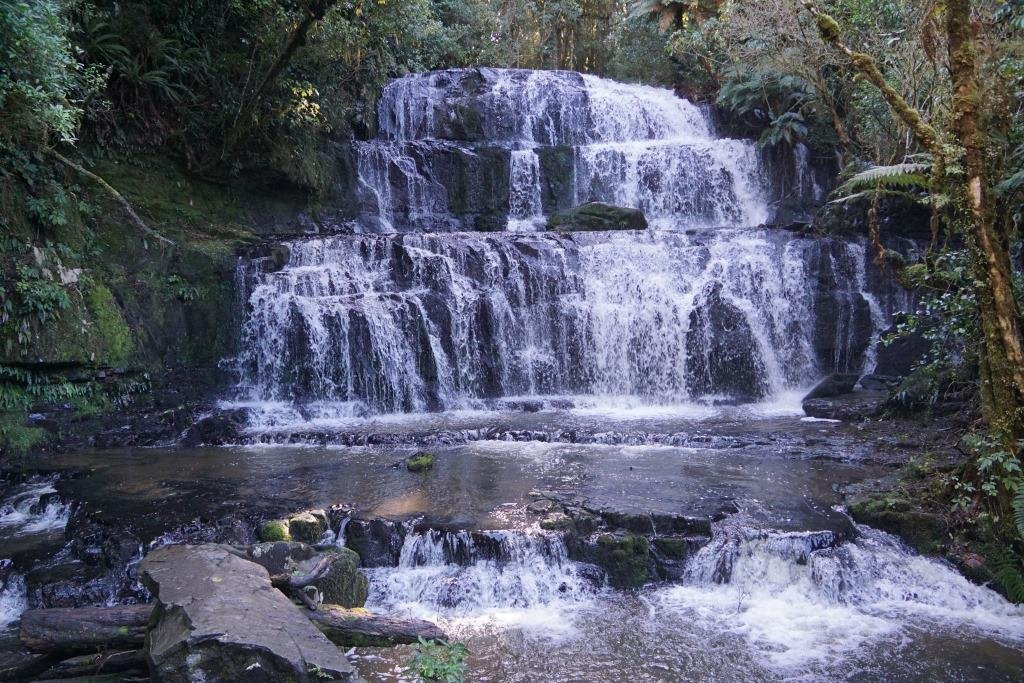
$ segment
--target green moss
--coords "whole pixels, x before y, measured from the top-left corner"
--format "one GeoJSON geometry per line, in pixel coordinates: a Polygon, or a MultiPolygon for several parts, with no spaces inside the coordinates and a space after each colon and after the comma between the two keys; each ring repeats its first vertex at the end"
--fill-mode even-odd
{"type": "Polygon", "coordinates": [[[420,452],[411,457],[406,460],[406,466],[409,471],[414,472],[419,472],[428,470],[432,468],[436,461],[436,456],[430,453],[424,452],[420,452]]]}
{"type": "Polygon", "coordinates": [[[622,536],[610,534],[604,534],[597,538],[597,563],[606,570],[609,582],[615,588],[639,588],[647,582],[650,572],[649,542],[646,537],[629,534],[622,536]]]}
{"type": "Polygon", "coordinates": [[[85,294],[85,301],[99,336],[99,342],[105,347],[104,360],[114,365],[126,363],[135,352],[135,345],[131,330],[128,326],[110,290],[105,285],[93,284],[85,294]]]}
{"type": "Polygon", "coordinates": [[[666,557],[673,560],[681,560],[686,558],[688,547],[686,539],[680,538],[664,537],[660,537],[654,540],[655,547],[666,557]]]}
{"type": "Polygon", "coordinates": [[[32,449],[45,443],[49,437],[49,433],[41,428],[25,426],[25,414],[17,410],[14,412],[0,413],[0,450],[6,457],[23,457],[32,449]]]}
{"type": "Polygon", "coordinates": [[[303,511],[287,519],[288,532],[291,539],[302,542],[312,544],[318,543],[328,527],[327,515],[321,510],[303,511]]]}
{"type": "Polygon", "coordinates": [[[259,539],[263,542],[290,541],[291,537],[289,532],[289,528],[286,522],[282,520],[272,520],[263,524],[258,533],[259,539]]]}

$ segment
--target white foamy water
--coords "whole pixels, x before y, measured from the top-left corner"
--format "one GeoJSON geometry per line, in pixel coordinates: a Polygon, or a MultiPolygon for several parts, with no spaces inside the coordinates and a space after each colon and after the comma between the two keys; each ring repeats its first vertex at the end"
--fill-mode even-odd
{"type": "Polygon", "coordinates": [[[571,607],[591,603],[598,590],[581,572],[581,566],[569,560],[565,546],[559,535],[536,532],[528,534],[503,531],[480,532],[477,540],[467,532],[429,532],[408,534],[402,548],[398,567],[370,570],[371,592],[368,604],[371,608],[395,610],[429,619],[441,619],[460,628],[478,628],[489,626],[537,628],[547,636],[572,630],[571,607]]]}
{"type": "Polygon", "coordinates": [[[685,618],[727,629],[782,671],[796,674],[836,662],[880,641],[897,641],[940,630],[962,638],[993,638],[1016,648],[1024,648],[1024,607],[1012,605],[990,589],[972,584],[953,569],[936,560],[915,555],[886,533],[860,526],[861,537],[855,542],[810,553],[805,562],[796,562],[788,545],[774,545],[772,539],[750,539],[726,550],[713,542],[701,551],[688,568],[686,584],[658,589],[651,597],[659,618],[685,618]],[[731,574],[726,582],[715,581],[725,552],[730,553],[731,574]]]}
{"type": "Polygon", "coordinates": [[[27,599],[25,582],[22,576],[12,573],[5,582],[0,582],[0,630],[17,621],[27,608],[27,599]]]}
{"type": "MultiPolygon", "coordinates": [[[[776,533],[747,530],[724,531],[690,560],[682,584],[649,586],[636,595],[592,587],[558,546],[529,536],[501,536],[505,554],[485,559],[469,537],[437,533],[408,537],[399,568],[372,570],[371,606],[436,620],[477,651],[479,680],[529,680],[544,668],[531,661],[512,677],[499,661],[523,655],[517,644],[545,653],[550,680],[618,680],[628,669],[637,680],[665,680],[652,671],[676,672],[672,680],[705,680],[746,670],[754,680],[834,680],[873,670],[872,678],[903,677],[916,671],[942,669],[941,642],[998,643],[1006,658],[996,670],[1004,671],[1015,658],[1024,663],[1024,607],[1014,606],[987,588],[974,585],[940,562],[914,555],[888,534],[861,527],[859,540],[831,547],[821,534],[776,533]],[[879,654],[896,650],[927,653],[938,661],[908,662],[879,660],[879,654]],[[603,673],[595,673],[590,661],[577,658],[589,648],[588,657],[609,662],[603,673]]],[[[953,676],[960,679],[971,665],[953,676]]]]}
{"type": "Polygon", "coordinates": [[[18,535],[40,533],[62,530],[66,526],[70,512],[70,506],[55,498],[42,505],[41,500],[44,496],[57,492],[50,481],[29,483],[15,487],[0,504],[0,530],[18,535]]]}

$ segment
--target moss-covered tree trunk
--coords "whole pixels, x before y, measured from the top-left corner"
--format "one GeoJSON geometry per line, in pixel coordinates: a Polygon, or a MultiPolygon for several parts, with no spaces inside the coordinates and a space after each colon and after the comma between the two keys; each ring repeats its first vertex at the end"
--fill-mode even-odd
{"type": "Polygon", "coordinates": [[[986,131],[983,124],[983,95],[977,68],[976,42],[971,21],[972,0],[946,0],[946,27],[953,94],[953,129],[949,132],[962,146],[963,180],[950,187],[946,172],[950,165],[950,155],[937,130],[888,83],[872,56],[852,50],[842,42],[839,26],[831,16],[820,11],[812,0],[801,0],[815,18],[823,40],[848,56],[853,66],[875,85],[898,119],[910,129],[918,143],[933,155],[933,192],[948,190],[964,207],[961,223],[972,250],[974,292],[981,320],[984,347],[980,354],[982,411],[991,429],[1001,436],[1009,451],[1017,452],[1017,440],[1024,436],[1024,345],[1021,338],[1019,312],[1014,294],[1009,251],[1009,236],[996,220],[985,165],[986,131]]]}
{"type": "Polygon", "coordinates": [[[1009,236],[1001,230],[995,219],[985,164],[986,133],[983,123],[983,96],[977,68],[976,42],[971,21],[971,0],[946,0],[946,27],[953,92],[953,134],[962,146],[964,176],[963,185],[956,194],[963,197],[965,203],[967,235],[973,252],[975,292],[984,338],[985,371],[982,375],[983,404],[990,427],[1003,436],[1011,450],[1016,450],[1016,440],[1023,435],[1022,418],[1024,411],[1024,347],[1021,340],[1019,312],[1014,295],[1009,250],[1009,236]]]}

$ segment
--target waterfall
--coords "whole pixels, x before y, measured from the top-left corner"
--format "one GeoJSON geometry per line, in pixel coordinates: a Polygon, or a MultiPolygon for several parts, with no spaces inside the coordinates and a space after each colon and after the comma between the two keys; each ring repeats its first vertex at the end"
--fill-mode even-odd
{"type": "Polygon", "coordinates": [[[259,262],[242,263],[248,302],[239,362],[239,398],[250,403],[296,405],[308,416],[345,416],[474,408],[484,400],[515,396],[592,396],[664,404],[761,401],[808,386],[824,373],[871,368],[873,343],[893,307],[870,291],[863,244],[835,239],[806,239],[784,231],[756,227],[770,218],[759,156],[752,142],[718,138],[705,111],[667,91],[567,72],[485,69],[462,69],[404,76],[385,87],[379,102],[379,138],[356,144],[361,213],[357,233],[290,241],[288,264],[272,273],[259,262]],[[556,234],[542,231],[547,215],[585,201],[602,201],[642,209],[653,228],[645,232],[556,234]]]}
{"type": "Polygon", "coordinates": [[[371,570],[370,605],[427,614],[440,608],[453,615],[472,615],[494,610],[541,608],[549,610],[553,603],[570,603],[584,600],[596,592],[594,578],[587,575],[584,566],[571,561],[560,535],[503,531],[475,532],[446,532],[431,530],[407,535],[401,551],[398,567],[371,570]]]}

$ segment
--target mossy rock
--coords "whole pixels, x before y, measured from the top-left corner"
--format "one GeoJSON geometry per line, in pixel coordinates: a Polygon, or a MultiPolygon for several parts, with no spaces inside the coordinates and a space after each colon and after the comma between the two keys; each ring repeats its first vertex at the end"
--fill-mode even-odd
{"type": "Polygon", "coordinates": [[[292,541],[289,531],[289,526],[287,522],[283,520],[272,520],[263,524],[260,528],[258,534],[259,539],[263,542],[292,541]]]}
{"type": "Polygon", "coordinates": [[[654,546],[659,551],[668,559],[675,560],[684,560],[688,554],[689,544],[686,538],[660,537],[654,540],[654,546]]]}
{"type": "Polygon", "coordinates": [[[325,510],[307,510],[299,513],[288,518],[288,529],[291,539],[302,542],[312,544],[318,543],[328,528],[328,520],[325,510]]]}
{"type": "Polygon", "coordinates": [[[430,453],[425,452],[421,452],[409,457],[406,461],[406,466],[409,471],[414,472],[420,472],[432,469],[436,461],[436,456],[430,453]]]}
{"type": "Polygon", "coordinates": [[[942,515],[913,509],[908,501],[897,498],[882,496],[870,496],[850,502],[848,510],[855,521],[896,535],[914,549],[923,554],[938,554],[948,542],[948,526],[946,520],[942,515]]]}
{"type": "Polygon", "coordinates": [[[574,520],[569,516],[562,512],[554,512],[540,521],[540,527],[545,530],[551,531],[572,532],[576,532],[576,525],[574,520]]]}
{"type": "Polygon", "coordinates": [[[617,206],[600,202],[590,202],[570,210],[557,213],[551,216],[547,225],[547,230],[565,232],[624,230],[644,230],[648,228],[647,220],[641,210],[617,206]]]}
{"type": "Polygon", "coordinates": [[[102,344],[105,348],[104,360],[113,365],[120,365],[129,361],[135,350],[135,344],[132,334],[110,290],[104,285],[96,284],[89,288],[85,295],[86,304],[102,344]]]}
{"type": "Polygon", "coordinates": [[[312,584],[321,592],[325,604],[339,605],[348,608],[358,608],[364,605],[368,596],[368,580],[358,569],[360,562],[360,556],[354,551],[348,548],[340,547],[328,551],[337,556],[326,574],[312,584]]]}
{"type": "Polygon", "coordinates": [[[597,538],[596,560],[598,565],[604,568],[607,573],[609,583],[615,588],[640,588],[647,582],[650,576],[650,545],[646,537],[629,534],[625,535],[603,534],[597,538]]]}

